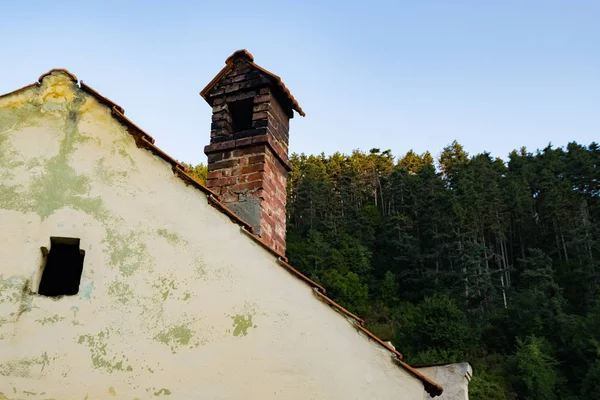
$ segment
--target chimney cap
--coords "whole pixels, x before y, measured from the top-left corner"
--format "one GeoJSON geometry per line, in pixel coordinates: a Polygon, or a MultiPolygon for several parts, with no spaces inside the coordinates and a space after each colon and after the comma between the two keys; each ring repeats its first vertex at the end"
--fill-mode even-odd
{"type": "Polygon", "coordinates": [[[231,64],[236,58],[245,59],[249,61],[250,62],[254,62],[254,58],[252,54],[248,51],[245,49],[240,49],[242,50],[238,50],[228,57],[226,61],[226,64],[231,64]]]}
{"type": "Polygon", "coordinates": [[[241,49],[236,51],[226,59],[226,65],[199,94],[212,106],[212,100],[209,93],[213,88],[230,70],[233,66],[235,59],[241,59],[247,61],[250,66],[271,78],[274,85],[280,89],[283,94],[291,103],[291,109],[297,111],[301,116],[305,116],[304,112],[297,101],[283,82],[280,77],[254,63],[254,58],[250,52],[245,49],[241,49]]]}

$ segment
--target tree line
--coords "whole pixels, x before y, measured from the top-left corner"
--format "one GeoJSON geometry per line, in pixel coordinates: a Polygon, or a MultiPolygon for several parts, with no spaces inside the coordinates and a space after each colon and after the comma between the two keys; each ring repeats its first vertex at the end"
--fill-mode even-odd
{"type": "Polygon", "coordinates": [[[565,148],[549,146],[533,153],[523,148],[511,152],[505,161],[485,153],[470,155],[455,141],[443,149],[436,159],[429,153],[420,154],[410,151],[397,160],[389,150],[354,151],[351,155],[291,155],[293,168],[288,177],[288,210],[287,254],[292,265],[325,287],[337,302],[364,318],[369,329],[386,340],[391,340],[410,364],[469,361],[475,370],[470,387],[470,399],[583,399],[600,397],[600,303],[597,298],[600,280],[600,147],[595,143],[586,146],[570,142],[565,148]]]}

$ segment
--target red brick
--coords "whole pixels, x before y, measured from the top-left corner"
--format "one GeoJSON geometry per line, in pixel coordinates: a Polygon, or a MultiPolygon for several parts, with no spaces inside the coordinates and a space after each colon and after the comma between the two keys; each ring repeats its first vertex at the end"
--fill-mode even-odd
{"type": "Polygon", "coordinates": [[[264,238],[268,238],[270,241],[272,228],[265,220],[262,220],[261,223],[261,228],[263,232],[264,238]]]}
{"type": "Polygon", "coordinates": [[[227,111],[221,111],[223,112],[213,113],[212,116],[212,121],[214,122],[223,120],[229,122],[227,123],[231,123],[232,120],[231,117],[227,111]]]}
{"type": "Polygon", "coordinates": [[[272,230],[275,225],[275,222],[268,214],[263,212],[261,217],[263,221],[267,225],[271,227],[272,230]]]}
{"type": "Polygon", "coordinates": [[[231,93],[226,95],[226,101],[228,102],[232,102],[242,100],[253,97],[256,95],[256,91],[245,91],[241,92],[232,94],[231,93]]]}
{"type": "Polygon", "coordinates": [[[260,94],[262,95],[255,96],[254,99],[254,103],[268,102],[271,98],[270,94],[260,94]]]}
{"type": "Polygon", "coordinates": [[[228,109],[227,105],[225,104],[220,104],[218,105],[213,105],[212,109],[213,113],[214,114],[218,113],[222,111],[227,111],[228,109]]]}
{"type": "MultiPolygon", "coordinates": [[[[261,146],[250,146],[252,147],[247,147],[240,149],[238,149],[234,150],[233,155],[237,157],[239,157],[247,155],[253,155],[257,153],[261,153],[265,151],[264,150],[261,146]]],[[[248,139],[252,139],[250,138],[245,138],[248,139]]]]}
{"type": "Polygon", "coordinates": [[[266,161],[266,155],[264,154],[260,154],[258,155],[254,155],[249,157],[249,159],[248,159],[250,164],[261,163],[267,162],[266,161]]]}
{"type": "Polygon", "coordinates": [[[275,189],[272,180],[265,180],[266,185],[265,188],[265,189],[269,191],[269,197],[271,197],[275,195],[275,189]]]}
{"type": "Polygon", "coordinates": [[[223,153],[212,153],[214,154],[210,154],[206,157],[208,158],[208,163],[212,163],[216,162],[221,161],[223,157],[223,153]]]}
{"type": "Polygon", "coordinates": [[[280,243],[285,243],[285,239],[284,238],[277,229],[274,230],[276,231],[271,234],[271,239],[275,241],[273,242],[280,243]]]}
{"type": "Polygon", "coordinates": [[[252,144],[252,137],[247,137],[249,138],[244,138],[236,140],[235,142],[237,147],[246,146],[252,144]]]}
{"type": "Polygon", "coordinates": [[[239,172],[241,174],[247,174],[262,171],[264,171],[264,168],[265,164],[261,163],[257,164],[253,164],[242,167],[239,172]]]}
{"type": "Polygon", "coordinates": [[[215,143],[205,146],[204,151],[207,154],[211,154],[215,152],[233,149],[235,147],[235,143],[232,141],[225,141],[223,142],[215,143]]]}
{"type": "Polygon", "coordinates": [[[262,172],[257,172],[252,174],[246,175],[243,176],[248,178],[245,180],[248,182],[258,181],[259,180],[263,180],[264,178],[264,173],[262,172]]]}
{"type": "Polygon", "coordinates": [[[267,111],[269,110],[269,103],[257,103],[253,105],[253,110],[256,114],[256,112],[267,111]]]}
{"type": "Polygon", "coordinates": [[[231,130],[231,125],[229,121],[221,119],[220,119],[212,122],[211,127],[211,129],[218,129],[231,130]]]}
{"type": "Polygon", "coordinates": [[[265,111],[261,111],[259,112],[254,112],[252,118],[252,120],[256,120],[267,119],[268,117],[268,113],[265,111]]]}
{"type": "Polygon", "coordinates": [[[238,91],[240,88],[240,84],[238,83],[234,84],[232,84],[227,86],[225,90],[225,93],[230,93],[236,91],[238,91]]]}
{"type": "Polygon", "coordinates": [[[217,170],[219,171],[214,171],[208,172],[207,176],[207,180],[221,178],[223,175],[223,170],[217,170]]]}
{"type": "Polygon", "coordinates": [[[251,142],[254,144],[263,143],[267,143],[269,140],[267,133],[262,135],[254,136],[247,139],[251,139],[251,142]]]}
{"type": "Polygon", "coordinates": [[[232,191],[239,192],[258,189],[262,187],[263,182],[261,181],[254,181],[256,182],[252,182],[237,184],[235,185],[230,188],[232,191]]]}
{"type": "Polygon", "coordinates": [[[227,203],[234,202],[239,200],[239,197],[235,194],[228,191],[221,195],[221,199],[220,200],[225,203],[227,203]]]}
{"type": "Polygon", "coordinates": [[[208,166],[210,171],[212,171],[225,168],[230,168],[236,166],[238,162],[238,160],[234,159],[228,159],[230,160],[225,160],[217,162],[211,163],[210,162],[208,166]]]}
{"type": "Polygon", "coordinates": [[[272,198],[271,200],[271,204],[274,209],[278,210],[282,211],[281,212],[285,210],[285,206],[280,200],[276,198],[272,198]]]}
{"type": "Polygon", "coordinates": [[[226,178],[221,178],[213,180],[211,180],[213,185],[222,187],[224,186],[228,186],[233,185],[237,183],[237,177],[224,177],[226,178]]]}

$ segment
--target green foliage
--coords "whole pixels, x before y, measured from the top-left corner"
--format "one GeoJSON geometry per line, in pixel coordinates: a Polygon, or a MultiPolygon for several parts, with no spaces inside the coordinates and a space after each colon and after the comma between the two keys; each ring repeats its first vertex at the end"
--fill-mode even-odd
{"type": "Polygon", "coordinates": [[[368,286],[361,283],[359,276],[355,273],[350,271],[344,274],[334,269],[326,271],[323,278],[323,282],[332,296],[339,301],[342,306],[360,314],[364,314],[368,308],[368,286]]]}
{"type": "Polygon", "coordinates": [[[185,163],[180,163],[186,168],[186,172],[193,178],[202,184],[206,183],[208,172],[208,167],[201,163],[195,166],[190,165],[185,163]]]}
{"type": "Polygon", "coordinates": [[[549,354],[548,345],[544,339],[533,336],[528,336],[524,342],[517,338],[517,349],[515,357],[518,385],[522,386],[523,398],[535,400],[549,400],[557,398],[556,394],[559,378],[557,370],[558,362],[549,354]]]}
{"type": "Polygon", "coordinates": [[[397,279],[393,272],[388,270],[385,274],[380,286],[381,293],[380,294],[380,299],[383,303],[391,306],[396,304],[398,300],[398,284],[397,279]]]}
{"type": "Polygon", "coordinates": [[[583,382],[582,393],[583,397],[588,399],[597,398],[600,392],[600,358],[598,358],[592,365],[587,373],[583,382]]]}
{"type": "Polygon", "coordinates": [[[419,335],[417,349],[422,350],[430,348],[449,351],[460,352],[465,351],[471,338],[470,331],[466,317],[463,311],[459,309],[454,300],[445,295],[441,294],[425,298],[423,302],[419,304],[417,326],[419,335]]]}
{"type": "Polygon", "coordinates": [[[505,392],[505,389],[507,385],[504,378],[501,374],[495,374],[490,372],[486,369],[479,369],[475,371],[469,386],[469,400],[507,400],[508,398],[505,392]]]}
{"type": "Polygon", "coordinates": [[[411,173],[417,173],[425,167],[433,165],[434,160],[429,152],[419,155],[410,150],[403,158],[398,161],[397,165],[406,169],[411,173]]]}

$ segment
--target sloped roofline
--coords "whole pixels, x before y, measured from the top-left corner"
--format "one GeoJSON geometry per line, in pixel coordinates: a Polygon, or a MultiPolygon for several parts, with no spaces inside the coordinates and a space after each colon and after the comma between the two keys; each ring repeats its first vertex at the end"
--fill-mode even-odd
{"type": "Polygon", "coordinates": [[[252,54],[246,50],[242,49],[235,52],[226,59],[226,65],[209,83],[199,94],[210,104],[210,100],[208,94],[212,89],[233,67],[233,60],[238,57],[243,57],[247,59],[250,66],[258,70],[273,79],[277,85],[281,88],[283,92],[292,105],[292,109],[298,112],[303,117],[306,115],[297,101],[283,82],[280,77],[254,63],[254,58],[252,54]]]}
{"type": "Polygon", "coordinates": [[[441,395],[443,391],[442,387],[419,372],[413,367],[402,361],[403,357],[401,353],[397,351],[364,327],[364,320],[344,308],[325,295],[326,289],[309,278],[291,266],[285,256],[268,245],[260,238],[253,234],[253,229],[251,225],[239,217],[219,201],[218,195],[186,173],[186,167],[164,152],[154,144],[155,140],[148,134],[126,117],[124,108],[100,94],[82,81],[78,81],[76,76],[67,70],[58,68],[41,75],[37,82],[8,93],[0,95],[0,99],[17,94],[31,88],[40,86],[44,78],[56,72],[65,74],[78,84],[80,89],[94,97],[98,102],[108,107],[111,111],[111,115],[127,129],[128,133],[134,137],[138,148],[143,148],[150,151],[170,164],[174,173],[187,184],[203,192],[207,197],[209,204],[230,218],[232,222],[238,224],[244,233],[254,241],[277,257],[279,264],[292,274],[303,281],[311,287],[318,298],[349,319],[353,321],[352,324],[360,331],[396,356],[395,361],[404,369],[422,382],[426,391],[433,397],[441,395]]]}

